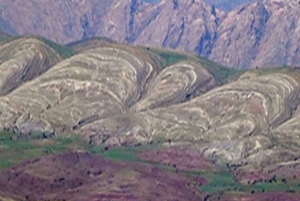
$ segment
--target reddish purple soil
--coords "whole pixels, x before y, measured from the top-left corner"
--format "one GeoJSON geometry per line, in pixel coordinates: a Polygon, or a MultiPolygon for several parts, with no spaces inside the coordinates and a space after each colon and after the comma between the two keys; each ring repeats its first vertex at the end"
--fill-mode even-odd
{"type": "Polygon", "coordinates": [[[278,179],[282,180],[283,179],[287,182],[299,182],[300,176],[300,163],[293,163],[295,164],[283,165],[271,165],[266,168],[256,168],[256,169],[246,166],[238,168],[234,171],[233,171],[236,178],[236,179],[242,183],[247,184],[252,184],[258,182],[270,182],[274,177],[274,176],[278,179]]]}
{"type": "Polygon", "coordinates": [[[178,170],[183,171],[203,171],[207,170],[211,171],[214,169],[212,163],[200,155],[200,153],[193,149],[188,147],[169,147],[171,148],[167,148],[160,150],[153,150],[145,152],[139,155],[140,158],[154,162],[161,163],[167,165],[172,166],[178,170]]]}
{"type": "Polygon", "coordinates": [[[169,173],[149,165],[134,163],[119,163],[110,161],[101,157],[80,152],[70,152],[58,155],[46,157],[25,162],[19,166],[10,168],[0,173],[0,201],[1,196],[18,200],[76,200],[80,201],[87,200],[100,200],[129,201],[141,200],[145,201],[156,200],[189,200],[194,201],[202,200],[203,196],[198,192],[193,182],[203,182],[200,177],[193,181],[190,181],[185,177],[175,173],[169,173]]]}
{"type": "Polygon", "coordinates": [[[300,195],[298,194],[289,193],[281,192],[275,192],[271,193],[259,193],[251,195],[243,195],[245,196],[237,195],[230,195],[224,196],[219,199],[215,197],[214,199],[222,201],[299,201],[300,199],[300,195]]]}

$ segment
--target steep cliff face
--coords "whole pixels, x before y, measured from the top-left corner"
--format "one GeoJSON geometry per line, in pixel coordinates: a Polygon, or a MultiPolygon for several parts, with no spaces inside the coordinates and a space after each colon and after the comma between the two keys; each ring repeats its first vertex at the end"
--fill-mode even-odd
{"type": "MultiPolygon", "coordinates": [[[[248,68],[284,65],[296,65],[300,58],[299,53],[300,32],[299,27],[300,6],[297,1],[267,0],[246,4],[226,13],[206,3],[202,0],[162,0],[155,3],[147,3],[141,0],[106,0],[102,1],[92,0],[70,0],[66,1],[60,0],[55,2],[48,0],[30,0],[25,2],[2,0],[0,4],[0,28],[5,27],[4,31],[11,33],[41,35],[61,43],[68,43],[72,41],[98,36],[104,36],[117,41],[141,45],[170,48],[195,53],[209,58],[224,65],[237,68],[248,68]]],[[[235,0],[234,5],[241,3],[249,3],[253,1],[241,1],[235,0]]],[[[216,4],[221,1],[210,2],[216,4]]]]}
{"type": "Polygon", "coordinates": [[[178,49],[190,52],[196,52],[202,55],[209,55],[211,51],[212,45],[216,37],[216,30],[220,21],[224,14],[199,0],[175,1],[163,0],[155,4],[146,4],[139,0],[133,0],[131,1],[115,1],[109,10],[103,18],[104,25],[97,31],[97,35],[101,35],[107,37],[112,38],[118,41],[123,41],[134,44],[161,47],[165,47],[174,49],[178,49]]]}
{"type": "Polygon", "coordinates": [[[196,52],[202,55],[209,55],[211,51],[212,45],[216,37],[216,30],[225,13],[215,9],[215,8],[206,4],[201,0],[175,1],[163,0],[155,4],[149,4],[139,0],[126,0],[122,1],[116,0],[110,1],[106,0],[101,2],[94,0],[76,1],[59,1],[54,3],[48,0],[36,1],[38,0],[31,0],[25,3],[5,0],[0,3],[5,10],[0,12],[0,16],[15,29],[18,34],[35,34],[50,38],[60,43],[66,43],[77,40],[97,36],[105,36],[113,39],[119,41],[131,43],[162,47],[175,48],[191,52],[196,52]]]}
{"type": "Polygon", "coordinates": [[[260,51],[256,58],[255,65],[262,65],[266,64],[273,65],[280,65],[284,64],[293,65],[299,65],[300,53],[300,12],[300,4],[296,1],[271,0],[264,4],[266,8],[270,14],[269,20],[265,29],[265,34],[261,41],[260,47],[260,51]]]}
{"type": "Polygon", "coordinates": [[[226,18],[218,28],[218,38],[215,43],[212,53],[209,57],[212,59],[225,65],[238,67],[241,68],[245,68],[252,65],[260,51],[260,43],[265,35],[266,25],[270,17],[270,15],[268,11],[263,4],[259,3],[255,3],[249,6],[244,6],[228,14],[226,18]]]}
{"type": "Polygon", "coordinates": [[[60,1],[42,0],[17,1],[4,0],[0,2],[0,18],[2,18],[4,22],[8,23],[18,34],[23,35],[31,34],[44,36],[47,38],[53,39],[60,43],[67,43],[77,39],[91,37],[96,35],[95,30],[103,25],[101,19],[109,7],[111,1],[107,0],[100,1],[92,0],[58,0],[60,1]]]}
{"type": "Polygon", "coordinates": [[[261,66],[296,65],[300,59],[299,52],[300,31],[299,26],[300,6],[297,1],[268,0],[263,3],[252,3],[254,4],[244,6],[229,13],[218,29],[218,33],[219,35],[214,46],[212,53],[209,57],[213,60],[229,66],[243,68],[261,66]]]}
{"type": "Polygon", "coordinates": [[[184,50],[190,52],[196,52],[202,55],[209,55],[216,36],[216,30],[222,17],[222,13],[220,13],[212,7],[198,0],[196,1],[192,0],[186,1],[168,1],[166,0],[156,5],[152,9],[151,16],[155,15],[155,17],[142,31],[134,43],[137,44],[141,44],[153,46],[160,46],[168,48],[184,50]],[[157,12],[159,9],[161,12],[157,12]]]}

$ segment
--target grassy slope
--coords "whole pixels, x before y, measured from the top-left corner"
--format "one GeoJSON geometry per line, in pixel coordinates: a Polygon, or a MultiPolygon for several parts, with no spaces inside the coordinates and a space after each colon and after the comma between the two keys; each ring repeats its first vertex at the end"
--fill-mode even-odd
{"type": "MultiPolygon", "coordinates": [[[[5,169],[11,166],[19,164],[25,160],[43,156],[49,154],[56,154],[61,153],[67,150],[83,150],[93,154],[97,154],[115,161],[130,161],[151,164],[166,171],[175,172],[175,168],[161,164],[143,160],[138,157],[138,154],[146,150],[159,148],[161,144],[154,144],[146,146],[132,147],[123,147],[108,149],[102,146],[96,145],[89,145],[77,136],[65,135],[56,136],[52,138],[45,139],[42,133],[33,135],[26,138],[21,138],[16,133],[2,132],[0,135],[0,169],[5,169]]],[[[247,186],[237,183],[230,172],[223,167],[218,167],[219,171],[215,172],[192,171],[180,172],[188,177],[191,176],[201,176],[207,179],[208,183],[203,186],[199,186],[199,190],[203,191],[210,194],[221,192],[221,191],[235,193],[250,193],[251,191],[258,192],[286,191],[291,189],[300,190],[298,183],[283,183],[280,179],[275,183],[257,183],[251,186],[247,186]]]]}
{"type": "Polygon", "coordinates": [[[152,52],[158,55],[162,58],[163,62],[163,66],[168,66],[184,60],[192,60],[201,63],[203,67],[207,69],[215,78],[219,83],[223,84],[229,81],[230,80],[235,78],[245,72],[245,70],[241,70],[224,67],[205,58],[199,57],[194,55],[181,53],[175,51],[159,49],[151,48],[147,48],[147,50],[152,52]]]}
{"type": "Polygon", "coordinates": [[[75,52],[72,48],[66,46],[60,45],[44,38],[40,38],[41,41],[42,39],[42,41],[53,49],[64,59],[68,58],[76,54],[76,50],[75,52]]]}
{"type": "Polygon", "coordinates": [[[7,41],[10,37],[10,36],[4,33],[1,33],[0,31],[0,41],[4,41],[3,42],[7,41]]]}
{"type": "Polygon", "coordinates": [[[0,32],[0,42],[4,44],[4,43],[21,38],[32,37],[36,38],[41,41],[43,42],[50,47],[55,51],[64,59],[68,58],[76,54],[77,52],[71,48],[70,47],[58,44],[52,41],[41,37],[31,36],[22,37],[18,36],[11,36],[0,32]]]}
{"type": "Polygon", "coordinates": [[[0,135],[0,168],[6,168],[13,165],[16,165],[28,159],[42,156],[48,154],[53,154],[60,153],[66,150],[71,149],[84,149],[86,145],[79,137],[64,137],[60,136],[48,139],[44,138],[42,133],[31,136],[25,138],[21,138],[18,134],[6,132],[1,132],[0,135]]]}

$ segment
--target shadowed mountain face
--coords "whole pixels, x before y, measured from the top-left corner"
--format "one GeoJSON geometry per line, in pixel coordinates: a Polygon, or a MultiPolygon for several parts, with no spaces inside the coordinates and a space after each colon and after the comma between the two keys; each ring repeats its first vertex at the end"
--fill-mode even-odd
{"type": "Polygon", "coordinates": [[[56,52],[41,41],[34,39],[18,39],[3,45],[0,48],[0,65],[1,73],[0,78],[0,94],[5,95],[13,90],[26,81],[30,80],[46,71],[61,60],[60,56],[56,52]]]}
{"type": "MultiPolygon", "coordinates": [[[[299,6],[298,1],[268,0],[244,4],[227,13],[199,0],[190,0],[180,1],[162,0],[155,3],[147,3],[141,0],[127,0],[99,1],[95,0],[73,1],[58,0],[54,2],[47,0],[29,0],[24,3],[18,1],[2,0],[0,4],[0,28],[4,27],[4,31],[11,33],[40,35],[54,40],[60,43],[66,43],[96,36],[103,36],[111,38],[117,41],[141,45],[170,48],[195,53],[227,66],[238,68],[247,68],[288,65],[298,65],[299,57],[299,31],[298,27],[299,21],[299,6]]],[[[234,0],[232,4],[245,3],[251,2],[234,0]]],[[[210,3],[223,3],[228,1],[216,1],[210,3]]]]}
{"type": "Polygon", "coordinates": [[[261,2],[264,0],[204,0],[205,2],[223,10],[229,12],[235,8],[241,5],[243,5],[255,2],[261,2]]]}
{"type": "Polygon", "coordinates": [[[61,134],[66,133],[78,134],[91,144],[104,144],[109,147],[116,146],[145,144],[164,139],[177,145],[194,148],[200,156],[221,164],[237,165],[242,169],[235,169],[238,178],[253,167],[263,167],[270,166],[275,168],[298,163],[299,153],[299,110],[300,74],[298,70],[290,68],[257,70],[245,72],[225,68],[198,57],[157,49],[137,47],[116,43],[106,39],[94,39],[72,44],[69,48],[56,45],[47,41],[34,38],[18,38],[0,46],[2,63],[0,107],[0,127],[18,132],[24,136],[37,132],[61,134]],[[60,56],[71,48],[78,53],[66,59],[60,56]]]}
{"type": "Polygon", "coordinates": [[[255,66],[276,65],[298,65],[299,57],[299,31],[298,27],[299,19],[299,10],[300,6],[297,1],[281,1],[271,0],[264,3],[254,3],[248,6],[245,6],[231,12],[218,28],[219,38],[214,45],[219,48],[213,49],[210,59],[224,64],[224,65],[244,67],[250,66],[255,67],[255,66]]]}
{"type": "MultiPolygon", "coordinates": [[[[248,3],[252,3],[256,1],[258,2],[259,1],[261,2],[262,0],[205,0],[203,1],[209,4],[214,5],[216,7],[226,11],[230,11],[236,7],[240,5],[248,3]]],[[[143,0],[144,2],[151,3],[156,3],[160,1],[161,0],[143,0]]]]}

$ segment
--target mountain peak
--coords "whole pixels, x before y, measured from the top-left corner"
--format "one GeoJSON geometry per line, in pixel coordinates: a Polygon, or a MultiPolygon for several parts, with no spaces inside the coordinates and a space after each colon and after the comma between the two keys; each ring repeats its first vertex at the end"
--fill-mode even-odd
{"type": "MultiPolygon", "coordinates": [[[[242,5],[227,13],[206,3],[202,0],[189,0],[185,1],[175,0],[163,0],[150,4],[140,0],[128,0],[124,1],[118,0],[101,0],[69,1],[57,0],[55,4],[45,0],[28,0],[26,4],[21,4],[8,0],[2,0],[1,5],[7,9],[0,13],[0,29],[2,24],[11,28],[5,29],[21,34],[27,34],[40,35],[54,40],[60,43],[67,43],[81,39],[96,37],[107,37],[120,42],[125,42],[134,44],[161,47],[196,53],[201,56],[205,56],[217,62],[230,67],[241,68],[261,67],[275,65],[296,65],[300,57],[298,45],[300,40],[297,27],[299,22],[299,4],[297,0],[286,1],[280,0],[266,0],[242,5]]],[[[253,2],[248,0],[239,1],[235,0],[235,4],[253,2]]],[[[216,4],[221,1],[210,2],[216,4]]]]}

